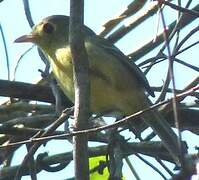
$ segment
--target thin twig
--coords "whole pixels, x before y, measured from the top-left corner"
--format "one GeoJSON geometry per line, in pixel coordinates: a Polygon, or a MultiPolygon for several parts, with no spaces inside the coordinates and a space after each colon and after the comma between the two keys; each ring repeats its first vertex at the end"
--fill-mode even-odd
{"type": "Polygon", "coordinates": [[[180,152],[180,160],[183,168],[184,166],[184,154],[181,141],[182,141],[182,138],[180,129],[178,116],[177,103],[176,91],[174,90],[176,89],[174,73],[173,66],[173,59],[171,57],[171,51],[170,46],[168,40],[168,33],[166,24],[165,20],[161,7],[160,8],[160,14],[164,30],[164,36],[165,42],[167,49],[169,64],[169,76],[171,80],[172,84],[173,92],[173,101],[172,99],[173,109],[175,125],[178,131],[178,135],[179,137],[178,141],[178,145],[180,152]]]}
{"type": "MultiPolygon", "coordinates": [[[[140,47],[139,47],[132,52],[133,53],[128,54],[128,57],[133,60],[135,61],[147,54],[149,52],[160,44],[160,43],[164,42],[163,33],[161,33],[157,36],[156,41],[157,42],[152,41],[154,40],[154,38],[150,40],[144,44],[140,47]]],[[[178,28],[183,28],[189,24],[194,20],[196,19],[195,17],[187,14],[183,14],[182,17],[179,22],[178,28]]],[[[176,21],[175,21],[169,25],[168,27],[169,35],[172,32],[176,25],[176,21]]],[[[199,11],[199,4],[198,4],[191,10],[199,11]]]]}
{"type": "MultiPolygon", "coordinates": [[[[28,164],[29,172],[31,179],[32,180],[37,180],[37,175],[35,163],[33,154],[29,159],[28,164]]],[[[30,149],[32,145],[30,144],[27,144],[26,146],[28,152],[29,150],[30,149]]]]}
{"type": "Polygon", "coordinates": [[[199,83],[199,76],[197,76],[194,80],[189,83],[183,90],[185,91],[194,87],[198,85],[199,83]]]}
{"type": "MultiPolygon", "coordinates": [[[[162,88],[162,86],[158,86],[160,87],[151,87],[153,91],[157,92],[161,92],[162,88]]],[[[189,94],[189,96],[198,97],[199,96],[199,92],[195,92],[191,94],[189,94]]],[[[183,90],[176,89],[176,93],[177,93],[179,94],[184,92],[188,89],[181,89],[183,90]]],[[[167,91],[167,93],[172,93],[172,89],[170,88],[168,88],[167,91]]],[[[189,89],[192,87],[187,88],[189,89]]]]}
{"type": "Polygon", "coordinates": [[[167,180],[167,179],[161,171],[151,163],[138,154],[135,154],[136,156],[146,164],[149,166],[161,176],[163,176],[161,177],[165,180],[167,180]]]}
{"type": "Polygon", "coordinates": [[[168,174],[170,174],[170,176],[173,176],[174,173],[165,165],[161,159],[157,158],[155,158],[158,163],[163,167],[168,174]]]}
{"type": "Polygon", "coordinates": [[[29,0],[23,0],[24,9],[27,20],[31,28],[34,26],[34,23],[32,18],[30,9],[29,4],[29,0]]]}
{"type": "MultiPolygon", "coordinates": [[[[172,38],[173,38],[176,33],[181,32],[179,31],[183,28],[181,27],[182,25],[183,17],[187,15],[186,14],[178,13],[179,17],[178,18],[175,22],[174,26],[172,30],[169,34],[168,38],[168,42],[170,42],[172,38]]],[[[186,5],[185,8],[188,8],[190,5],[192,1],[193,0],[189,0],[186,5]]],[[[166,47],[166,43],[165,42],[163,46],[160,50],[162,53],[166,47]]],[[[160,3],[161,5],[161,2],[160,3]]]]}
{"type": "MultiPolygon", "coordinates": [[[[166,60],[167,58],[167,56],[165,55],[157,55],[157,56],[150,58],[138,64],[138,66],[143,68],[147,68],[144,72],[146,75],[150,69],[155,65],[166,60]],[[150,63],[149,65],[145,65],[149,63],[150,63]]],[[[197,41],[186,47],[181,50],[178,51],[174,53],[172,53],[174,54],[170,57],[175,59],[173,60],[175,61],[194,70],[197,71],[199,71],[199,68],[195,66],[185,62],[177,58],[174,58],[178,55],[198,44],[199,44],[199,41],[197,41]]]]}
{"type": "MultiPolygon", "coordinates": [[[[71,108],[66,110],[65,110],[57,120],[52,124],[51,125],[48,130],[43,133],[42,133],[40,137],[42,137],[50,134],[55,131],[55,129],[62,124],[63,124],[63,123],[70,115],[73,110],[73,108],[71,108]]],[[[15,180],[19,180],[21,179],[23,167],[24,167],[29,159],[34,154],[41,144],[41,142],[38,142],[36,143],[32,146],[22,162],[20,167],[17,172],[15,178],[15,180]]]]}
{"type": "Polygon", "coordinates": [[[181,64],[189,68],[191,68],[191,69],[196,71],[199,72],[199,67],[194,66],[181,60],[177,58],[175,58],[174,61],[179,63],[180,64],[181,64]]]}
{"type": "Polygon", "coordinates": [[[199,41],[197,41],[188,46],[182,49],[177,52],[176,53],[174,56],[178,55],[182,53],[192,47],[198,44],[199,44],[199,41]]]}
{"type": "Polygon", "coordinates": [[[10,62],[9,64],[10,60],[9,62],[9,56],[7,47],[5,38],[2,26],[1,25],[0,23],[0,30],[3,42],[5,52],[6,58],[7,68],[8,76],[8,80],[10,80],[10,62]]]}
{"type": "MultiPolygon", "coordinates": [[[[163,101],[157,104],[155,104],[151,106],[150,107],[138,112],[124,118],[112,124],[107,125],[99,127],[86,130],[77,131],[60,135],[44,137],[28,140],[20,142],[18,142],[6,145],[7,146],[0,146],[0,150],[2,148],[12,147],[16,145],[21,145],[21,144],[37,142],[41,142],[53,139],[64,137],[70,137],[78,135],[93,133],[108,129],[113,128],[119,127],[131,120],[135,119],[135,118],[140,116],[144,113],[159,107],[165,104],[170,103],[173,99],[174,98],[170,98],[170,99],[163,101]]],[[[176,95],[176,98],[179,100],[183,99],[197,90],[199,90],[199,85],[198,85],[180,94],[176,95]]],[[[59,118],[63,118],[62,116],[59,118]]],[[[56,122],[58,121],[57,119],[56,122]]]]}
{"type": "Polygon", "coordinates": [[[163,84],[162,89],[159,96],[155,102],[156,103],[157,103],[164,100],[166,98],[167,90],[169,86],[171,79],[170,80],[169,70],[169,66],[168,68],[166,78],[163,84]]]}
{"type": "MultiPolygon", "coordinates": [[[[182,26],[181,23],[183,17],[185,17],[181,15],[183,14],[178,13],[178,17],[179,16],[175,23],[173,22],[170,26],[169,24],[168,32],[169,36],[168,38],[168,42],[170,42],[170,41],[174,36],[177,32],[177,36],[176,41],[174,46],[174,50],[176,45],[177,46],[178,41],[179,37],[179,33],[181,29],[178,27],[182,26]]],[[[168,72],[166,78],[163,88],[164,86],[164,88],[161,93],[159,97],[156,102],[158,102],[164,99],[166,95],[165,92],[167,91],[165,91],[168,87],[170,81],[169,78],[169,74],[168,72]]],[[[151,66],[150,66],[145,70],[145,74],[147,74],[151,68],[153,64],[154,66],[156,59],[157,58],[155,58],[150,59],[154,61],[151,62],[151,66]]],[[[156,57],[158,58],[161,57],[166,46],[166,44],[164,44],[162,48],[159,51],[157,56],[156,57]]],[[[159,42],[160,35],[158,35],[155,40],[157,40],[153,42],[156,43],[157,43],[158,40],[159,42]]],[[[186,5],[186,8],[188,8],[192,0],[189,0],[186,5]]],[[[162,40],[164,39],[163,37],[162,40]]],[[[163,36],[163,33],[162,34],[163,36]]]]}
{"type": "Polygon", "coordinates": [[[125,157],[125,160],[133,174],[136,179],[137,180],[141,180],[138,174],[132,164],[128,157],[125,157]]]}
{"type": "MultiPolygon", "coordinates": [[[[156,156],[156,157],[153,158],[168,172],[172,177],[173,174],[161,160],[160,158],[156,156]]],[[[140,136],[139,139],[141,142],[145,142],[151,140],[154,136],[155,138],[155,133],[153,132],[150,134],[144,139],[140,136]]]]}
{"type": "Polygon", "coordinates": [[[163,0],[162,2],[161,0],[161,3],[167,5],[172,8],[178,11],[185,13],[187,13],[193,16],[198,17],[199,17],[199,13],[197,11],[186,9],[188,8],[184,8],[180,6],[178,6],[167,1],[163,0]]]}
{"type": "Polygon", "coordinates": [[[16,78],[16,74],[21,61],[24,57],[27,53],[28,55],[28,51],[29,53],[33,48],[34,47],[36,46],[34,45],[33,45],[28,49],[21,55],[17,61],[17,63],[14,69],[14,76],[13,80],[14,82],[16,78]]]}
{"type": "MultiPolygon", "coordinates": [[[[180,33],[181,29],[179,27],[176,31],[176,37],[174,45],[174,48],[172,49],[176,49],[177,46],[179,42],[180,37],[180,33]]],[[[182,18],[182,14],[179,10],[178,12],[177,19],[177,23],[175,24],[178,24],[180,20],[181,16],[182,18]]],[[[181,0],[178,0],[178,6],[181,6],[181,0]]]]}
{"type": "Polygon", "coordinates": [[[195,33],[199,31],[199,24],[198,26],[191,30],[181,41],[178,45],[176,49],[175,48],[175,52],[179,52],[178,51],[187,40],[195,33]]]}

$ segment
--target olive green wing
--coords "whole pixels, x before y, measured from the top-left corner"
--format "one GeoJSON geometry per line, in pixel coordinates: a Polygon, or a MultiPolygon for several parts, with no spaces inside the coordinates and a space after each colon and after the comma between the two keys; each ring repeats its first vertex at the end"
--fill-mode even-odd
{"type": "Polygon", "coordinates": [[[123,63],[131,73],[138,81],[146,90],[152,97],[154,97],[154,93],[151,88],[144,74],[137,66],[134,62],[130,62],[129,58],[122,53],[117,47],[112,44],[107,40],[99,36],[95,35],[92,32],[89,37],[88,35],[86,38],[89,38],[90,41],[99,47],[103,48],[106,51],[116,57],[116,59],[117,59],[123,63]]]}

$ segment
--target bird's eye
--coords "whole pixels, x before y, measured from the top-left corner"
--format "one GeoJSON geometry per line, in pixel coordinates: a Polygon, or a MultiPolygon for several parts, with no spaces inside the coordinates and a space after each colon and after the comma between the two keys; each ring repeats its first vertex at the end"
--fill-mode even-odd
{"type": "Polygon", "coordinates": [[[54,29],[54,26],[53,25],[49,23],[45,23],[43,26],[43,30],[44,32],[49,34],[53,33],[54,29]]]}

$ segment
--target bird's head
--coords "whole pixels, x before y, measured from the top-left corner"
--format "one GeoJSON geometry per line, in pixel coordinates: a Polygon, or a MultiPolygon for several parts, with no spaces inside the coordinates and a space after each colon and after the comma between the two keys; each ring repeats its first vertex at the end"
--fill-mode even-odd
{"type": "Polygon", "coordinates": [[[16,39],[15,42],[19,43],[24,42],[31,42],[37,45],[42,49],[47,52],[50,50],[51,51],[54,49],[61,48],[67,45],[68,43],[69,23],[69,18],[68,16],[58,15],[53,15],[55,16],[50,16],[42,20],[39,24],[35,25],[30,33],[26,35],[24,35],[16,39]]]}

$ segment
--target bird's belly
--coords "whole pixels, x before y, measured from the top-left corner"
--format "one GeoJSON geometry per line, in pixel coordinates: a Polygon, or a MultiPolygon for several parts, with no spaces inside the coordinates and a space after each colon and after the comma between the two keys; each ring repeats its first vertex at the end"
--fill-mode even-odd
{"type": "MultiPolygon", "coordinates": [[[[90,83],[91,92],[90,97],[90,103],[91,112],[95,113],[99,113],[104,112],[111,111],[115,109],[116,109],[116,104],[113,104],[113,100],[115,102],[116,97],[117,97],[115,92],[114,91],[114,90],[110,85],[108,86],[107,82],[94,76],[91,76],[90,83]]],[[[60,71],[61,70],[56,67],[53,68],[53,74],[54,72],[55,76],[58,81],[61,88],[66,96],[73,102],[74,102],[75,95],[74,90],[73,76],[72,72],[68,71],[68,72],[65,71],[64,73],[60,71]]]]}
{"type": "MultiPolygon", "coordinates": [[[[90,108],[91,112],[98,114],[99,113],[105,113],[118,111],[126,114],[130,114],[137,111],[142,108],[137,106],[138,103],[136,102],[140,101],[139,92],[136,92],[131,88],[130,87],[130,92],[128,87],[126,90],[121,91],[117,89],[110,84],[108,83],[103,79],[99,78],[96,76],[91,75],[90,78],[91,91],[90,98],[90,108]],[[137,93],[136,97],[135,95],[137,93]]],[[[72,71],[70,71],[72,68],[67,72],[67,71],[63,72],[58,69],[55,67],[53,71],[59,83],[61,88],[67,97],[73,102],[75,97],[74,90],[73,76],[72,71]]]]}
{"type": "MultiPolygon", "coordinates": [[[[133,78],[125,69],[121,69],[122,67],[118,65],[108,61],[103,60],[108,59],[113,57],[107,57],[101,60],[101,56],[97,53],[88,51],[88,55],[90,60],[90,64],[89,73],[91,89],[90,90],[91,94],[90,95],[90,108],[91,112],[96,113],[100,113],[116,111],[121,112],[124,114],[128,115],[142,109],[141,105],[144,100],[145,96],[144,94],[144,90],[138,86],[133,78]],[[95,59],[95,61],[91,61],[91,59],[95,59]],[[116,67],[118,69],[115,71],[116,67]]],[[[60,49],[58,54],[64,54],[58,57],[59,61],[51,60],[51,63],[54,74],[59,83],[61,88],[67,97],[73,102],[75,97],[74,89],[73,74],[73,67],[72,63],[71,56],[65,56],[71,53],[66,53],[70,49],[60,49]],[[64,53],[60,53],[62,50],[64,53]]]]}

